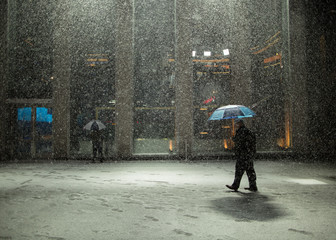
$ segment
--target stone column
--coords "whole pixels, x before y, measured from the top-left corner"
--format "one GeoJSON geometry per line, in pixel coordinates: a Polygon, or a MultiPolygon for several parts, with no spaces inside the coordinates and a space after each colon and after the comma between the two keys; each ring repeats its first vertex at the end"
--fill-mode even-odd
{"type": "Polygon", "coordinates": [[[231,83],[230,104],[236,104],[248,106],[251,106],[252,88],[251,63],[251,56],[249,50],[251,46],[251,27],[250,27],[248,11],[249,11],[249,0],[241,0],[237,1],[233,1],[227,4],[230,6],[228,11],[230,12],[232,24],[231,35],[232,33],[232,49],[230,53],[232,65],[231,68],[231,75],[232,73],[231,83]]]}
{"type": "Polygon", "coordinates": [[[7,6],[7,0],[5,0],[0,2],[0,23],[1,21],[0,30],[0,144],[0,160],[5,159],[6,155],[6,124],[7,126],[6,117],[6,104],[5,104],[7,96],[6,92],[7,80],[7,61],[8,57],[7,48],[7,19],[8,15],[7,6]]]}
{"type": "Polygon", "coordinates": [[[116,52],[116,126],[116,138],[117,156],[124,158],[127,158],[131,156],[133,151],[133,113],[134,109],[133,96],[133,80],[134,64],[133,29],[133,0],[116,0],[116,45],[115,44],[116,52]]]}
{"type": "Polygon", "coordinates": [[[282,60],[281,58],[283,67],[282,75],[284,90],[284,101],[285,107],[284,105],[285,119],[285,146],[292,148],[292,120],[293,116],[292,111],[291,94],[291,79],[290,68],[291,70],[290,61],[290,42],[289,19],[289,5],[287,0],[283,0],[282,3],[282,60]]]}
{"type": "Polygon", "coordinates": [[[289,71],[288,92],[290,99],[292,111],[293,147],[294,151],[301,153],[306,153],[308,145],[307,144],[309,140],[307,135],[308,119],[308,114],[307,110],[308,106],[307,81],[306,52],[306,34],[305,3],[300,1],[289,1],[289,39],[289,59],[290,67],[289,71]]]}
{"type": "Polygon", "coordinates": [[[59,0],[55,2],[54,23],[54,33],[53,40],[54,44],[53,69],[53,123],[53,157],[56,159],[65,159],[69,157],[70,143],[70,77],[71,71],[70,64],[71,66],[70,55],[71,55],[70,48],[70,33],[71,35],[69,20],[69,4],[67,0],[59,0]]]}
{"type": "Polygon", "coordinates": [[[176,47],[175,51],[176,67],[176,87],[175,91],[176,97],[176,112],[175,123],[176,131],[177,149],[179,157],[186,158],[191,155],[193,140],[193,81],[192,58],[192,46],[191,15],[191,1],[185,0],[176,0],[176,47]]]}

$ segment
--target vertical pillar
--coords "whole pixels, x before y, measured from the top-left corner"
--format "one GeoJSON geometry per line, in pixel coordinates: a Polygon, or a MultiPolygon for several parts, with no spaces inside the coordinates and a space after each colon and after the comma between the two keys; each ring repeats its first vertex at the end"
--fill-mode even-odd
{"type": "Polygon", "coordinates": [[[116,27],[117,25],[116,34],[116,111],[116,138],[117,156],[124,158],[130,157],[133,151],[133,113],[134,109],[133,96],[133,66],[134,59],[133,55],[134,51],[133,42],[133,0],[116,0],[116,27]]]}
{"type": "Polygon", "coordinates": [[[251,58],[249,50],[251,46],[250,45],[251,30],[248,13],[249,9],[249,1],[245,0],[238,1],[234,1],[230,3],[230,14],[232,14],[231,20],[232,22],[232,46],[231,56],[232,66],[231,71],[232,75],[231,84],[231,104],[238,104],[248,106],[252,104],[251,100],[252,94],[252,88],[251,65],[251,58]]]}
{"type": "Polygon", "coordinates": [[[288,1],[289,15],[289,36],[290,40],[289,45],[289,61],[290,63],[288,87],[288,95],[289,95],[293,114],[292,119],[292,126],[293,130],[292,134],[293,140],[293,148],[295,152],[306,153],[307,151],[307,144],[309,140],[307,135],[308,119],[307,111],[308,103],[307,87],[306,54],[306,41],[305,6],[304,2],[298,1],[288,1]]]}
{"type": "Polygon", "coordinates": [[[8,15],[7,6],[8,0],[0,1],[0,23],[1,21],[0,30],[0,144],[0,161],[6,156],[6,128],[5,129],[6,123],[6,104],[5,104],[7,96],[6,92],[7,80],[7,58],[8,60],[7,53],[7,19],[8,15]]]}
{"type": "Polygon", "coordinates": [[[53,69],[53,75],[54,79],[53,88],[53,154],[55,159],[65,159],[69,157],[70,141],[70,76],[71,72],[70,65],[71,65],[70,58],[70,39],[69,8],[69,4],[67,0],[59,0],[55,2],[54,23],[54,31],[53,40],[54,44],[53,69]]]}
{"type": "Polygon", "coordinates": [[[290,68],[291,70],[290,57],[290,42],[289,19],[289,0],[283,0],[282,3],[282,60],[283,69],[282,73],[282,77],[284,84],[284,101],[285,107],[284,105],[285,119],[285,146],[292,148],[292,120],[293,116],[292,113],[291,90],[290,85],[291,79],[290,68]]]}
{"type": "Polygon", "coordinates": [[[187,0],[176,0],[176,47],[175,51],[176,67],[176,116],[175,120],[177,144],[177,149],[179,156],[187,158],[191,153],[193,138],[193,83],[192,60],[192,46],[191,15],[191,2],[187,0]]]}

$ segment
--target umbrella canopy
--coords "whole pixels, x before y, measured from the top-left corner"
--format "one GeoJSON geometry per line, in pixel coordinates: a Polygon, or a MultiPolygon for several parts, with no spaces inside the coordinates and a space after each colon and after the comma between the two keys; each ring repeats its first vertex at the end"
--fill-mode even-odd
{"type": "Polygon", "coordinates": [[[254,117],[256,115],[252,110],[245,106],[241,105],[228,105],[219,108],[215,110],[208,120],[216,120],[233,119],[250,117],[254,117]]]}
{"type": "Polygon", "coordinates": [[[99,120],[92,120],[84,126],[84,129],[87,130],[101,130],[106,128],[106,126],[99,120]]]}

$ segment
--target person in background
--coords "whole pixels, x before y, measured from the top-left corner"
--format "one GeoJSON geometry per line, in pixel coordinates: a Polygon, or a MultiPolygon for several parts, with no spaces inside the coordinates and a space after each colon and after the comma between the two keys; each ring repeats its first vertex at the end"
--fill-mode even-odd
{"type": "Polygon", "coordinates": [[[103,162],[103,140],[102,131],[100,131],[97,123],[93,123],[91,128],[90,137],[92,142],[93,154],[93,163],[97,158],[97,154],[98,152],[98,157],[100,160],[100,162],[103,162]]]}

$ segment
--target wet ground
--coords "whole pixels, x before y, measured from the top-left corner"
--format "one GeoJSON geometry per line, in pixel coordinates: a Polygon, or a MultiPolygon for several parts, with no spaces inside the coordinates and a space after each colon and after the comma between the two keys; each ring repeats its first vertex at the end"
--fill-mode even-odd
{"type": "Polygon", "coordinates": [[[32,163],[14,163],[0,164],[0,239],[49,239],[53,240],[94,239],[197,239],[208,240],[259,239],[336,239],[336,164],[303,163],[286,161],[273,161],[257,160],[255,164],[258,180],[259,192],[255,193],[244,190],[249,185],[245,174],[243,178],[240,191],[233,192],[225,188],[225,184],[232,184],[234,172],[234,161],[210,162],[149,161],[91,163],[83,161],[32,163]]]}

